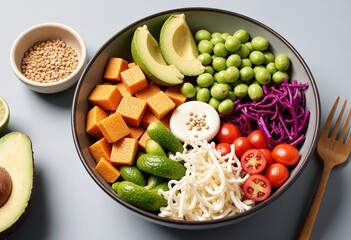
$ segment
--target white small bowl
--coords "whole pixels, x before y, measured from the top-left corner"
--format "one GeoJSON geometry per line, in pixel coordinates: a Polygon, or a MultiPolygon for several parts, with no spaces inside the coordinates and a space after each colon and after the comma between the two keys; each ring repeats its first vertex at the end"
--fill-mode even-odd
{"type": "Polygon", "coordinates": [[[10,55],[10,60],[12,68],[16,76],[28,87],[36,92],[48,94],[64,91],[72,86],[78,81],[87,61],[87,55],[86,44],[82,38],[75,30],[65,25],[57,23],[43,23],[31,27],[23,32],[15,41],[13,44],[10,55]],[[29,79],[22,74],[21,69],[22,60],[26,51],[36,43],[56,39],[61,39],[74,49],[78,57],[78,64],[75,70],[67,77],[56,82],[46,83],[37,82],[29,79]]]}

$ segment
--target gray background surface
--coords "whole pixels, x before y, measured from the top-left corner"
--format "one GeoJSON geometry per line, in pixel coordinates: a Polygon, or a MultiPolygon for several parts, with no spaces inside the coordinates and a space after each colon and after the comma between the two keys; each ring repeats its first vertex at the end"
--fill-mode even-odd
{"type": "MultiPolygon", "coordinates": [[[[11,120],[8,131],[22,131],[32,138],[36,170],[34,202],[30,214],[24,223],[9,239],[57,240],[70,239],[161,239],[165,240],[186,239],[295,239],[306,214],[321,171],[321,165],[316,157],[312,156],[309,163],[293,186],[271,205],[255,215],[236,224],[217,229],[197,231],[178,230],[155,225],[136,216],[116,203],[101,190],[90,177],[79,160],[72,139],[70,117],[74,87],[60,94],[44,95],[33,92],[20,83],[11,71],[9,57],[11,45],[17,36],[28,27],[42,22],[59,22],[70,26],[80,32],[87,45],[89,58],[114,34],[132,22],[157,12],[173,8],[198,6],[219,8],[237,12],[258,20],[276,30],[296,48],[310,67],[319,88],[321,100],[323,124],[334,99],[339,95],[344,99],[350,100],[351,80],[350,70],[351,2],[347,0],[331,1],[258,1],[210,1],[187,1],[183,0],[171,1],[152,0],[148,1],[120,1],[107,0],[103,1],[83,0],[42,1],[38,0],[23,1],[0,1],[0,27],[1,31],[0,58],[0,95],[6,99],[11,109],[11,120]]],[[[347,164],[339,167],[332,172],[314,230],[312,239],[349,239],[351,216],[351,165],[347,164]]]]}

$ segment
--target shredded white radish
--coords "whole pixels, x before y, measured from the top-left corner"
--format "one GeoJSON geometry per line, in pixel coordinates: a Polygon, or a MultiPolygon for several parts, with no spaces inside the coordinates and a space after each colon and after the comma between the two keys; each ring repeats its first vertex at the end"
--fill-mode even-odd
{"type": "Polygon", "coordinates": [[[199,141],[195,142],[186,142],[184,145],[185,152],[170,156],[171,159],[179,162],[183,161],[186,168],[186,174],[182,179],[169,181],[169,191],[165,191],[159,190],[159,193],[168,201],[168,205],[160,209],[159,216],[182,220],[197,220],[199,221],[217,219],[232,215],[248,210],[254,205],[254,201],[245,199],[240,186],[249,176],[242,171],[240,160],[236,157],[233,144],[231,147],[231,152],[225,156],[221,156],[215,149],[215,144],[204,141],[199,141]]]}

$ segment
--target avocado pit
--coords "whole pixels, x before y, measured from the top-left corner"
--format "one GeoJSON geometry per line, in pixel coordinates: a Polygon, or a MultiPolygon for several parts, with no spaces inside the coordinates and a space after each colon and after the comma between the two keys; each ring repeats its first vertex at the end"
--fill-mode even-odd
{"type": "Polygon", "coordinates": [[[5,168],[1,167],[0,168],[0,208],[7,202],[11,194],[12,190],[12,182],[11,177],[5,168]]]}

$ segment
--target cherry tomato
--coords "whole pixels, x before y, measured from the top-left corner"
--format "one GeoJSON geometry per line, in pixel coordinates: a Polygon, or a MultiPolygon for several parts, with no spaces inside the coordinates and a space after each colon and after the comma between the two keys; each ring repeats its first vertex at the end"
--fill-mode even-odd
{"type": "Polygon", "coordinates": [[[260,150],[256,149],[251,149],[249,150],[248,150],[242,155],[240,160],[241,164],[242,167],[245,172],[250,174],[254,174],[263,172],[266,166],[266,160],[265,156],[260,150]]]}
{"type": "Polygon", "coordinates": [[[263,148],[267,148],[268,146],[268,142],[266,138],[261,130],[255,130],[251,132],[247,137],[253,147],[258,149],[263,148]]]}
{"type": "Polygon", "coordinates": [[[264,201],[265,200],[269,197],[272,191],[272,187],[268,179],[264,176],[260,174],[254,174],[249,177],[248,177],[243,184],[242,187],[246,197],[256,202],[264,201]]]}
{"type": "Polygon", "coordinates": [[[218,143],[215,147],[215,149],[222,155],[220,156],[224,156],[228,154],[228,152],[229,154],[231,150],[230,148],[230,144],[228,143],[222,142],[224,143],[218,143]]]}
{"type": "Polygon", "coordinates": [[[216,138],[217,142],[221,143],[224,142],[231,144],[237,138],[241,136],[241,133],[239,128],[233,124],[229,123],[225,123],[221,125],[217,134],[215,138],[216,138]]]}
{"type": "Polygon", "coordinates": [[[273,163],[266,169],[265,176],[266,176],[273,187],[277,188],[281,186],[286,182],[289,177],[290,173],[287,167],[284,165],[280,163],[273,163]]]}
{"type": "Polygon", "coordinates": [[[265,155],[267,163],[266,166],[268,166],[272,164],[273,162],[274,164],[274,161],[272,157],[272,153],[271,150],[270,150],[266,148],[262,149],[258,149],[265,155]]]}
{"type": "Polygon", "coordinates": [[[233,142],[235,150],[235,153],[238,158],[241,158],[242,154],[253,147],[250,142],[247,138],[248,137],[237,137],[233,142]]]}
{"type": "Polygon", "coordinates": [[[300,158],[300,154],[296,147],[293,147],[295,146],[289,144],[283,143],[284,144],[279,144],[273,148],[272,152],[272,156],[274,161],[282,164],[286,166],[292,166],[296,164],[299,160],[300,158]]]}

